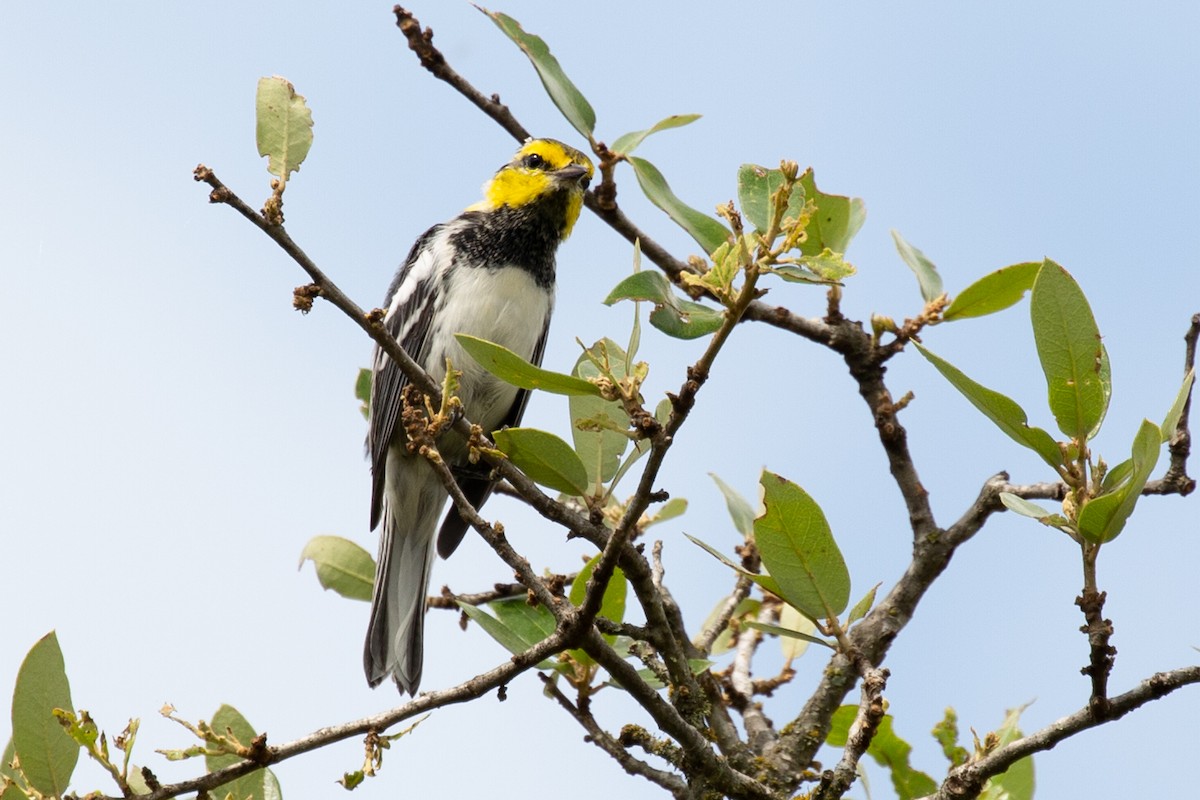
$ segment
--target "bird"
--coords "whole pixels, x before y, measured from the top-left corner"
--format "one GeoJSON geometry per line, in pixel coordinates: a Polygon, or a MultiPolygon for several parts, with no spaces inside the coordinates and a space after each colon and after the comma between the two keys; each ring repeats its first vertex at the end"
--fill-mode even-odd
{"type": "MultiPolygon", "coordinates": [[[[557,247],[571,234],[595,170],[589,158],[577,149],[553,139],[530,139],[483,185],[483,198],[446,223],[435,225],[419,237],[387,289],[383,326],[436,383],[445,379],[447,357],[461,374],[457,390],[465,416],[488,432],[519,424],[529,394],[487,373],[460,346],[454,335],[461,332],[499,344],[539,366],[545,348],[555,296],[557,247]]],[[[380,528],[377,565],[363,661],[367,682],[373,689],[390,675],[400,691],[415,697],[422,677],[425,603],[435,549],[443,559],[451,555],[463,539],[469,525],[452,506],[438,529],[449,494],[425,457],[408,451],[406,431],[400,421],[407,377],[378,345],[374,351],[366,444],[372,479],[370,529],[380,528]]],[[[477,510],[488,499],[494,485],[483,468],[469,465],[466,441],[451,429],[438,440],[438,450],[468,500],[477,510]]]]}

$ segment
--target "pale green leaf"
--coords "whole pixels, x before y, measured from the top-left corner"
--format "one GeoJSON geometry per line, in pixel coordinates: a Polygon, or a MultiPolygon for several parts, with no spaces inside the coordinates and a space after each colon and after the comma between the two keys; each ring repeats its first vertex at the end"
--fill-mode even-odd
{"type": "Polygon", "coordinates": [[[817,189],[813,171],[811,167],[800,176],[799,183],[803,186],[806,198],[813,200],[817,207],[817,213],[813,215],[806,229],[807,239],[799,246],[804,255],[815,256],[827,248],[835,253],[845,253],[850,242],[865,221],[865,206],[860,198],[826,194],[817,189]]]}
{"type": "MultiPolygon", "coordinates": [[[[744,218],[748,221],[760,232],[767,232],[772,214],[772,198],[784,184],[784,176],[780,168],[772,169],[752,164],[744,164],[739,167],[737,175],[738,199],[739,208],[744,218]]],[[[784,217],[799,218],[805,206],[806,198],[803,186],[797,181],[790,195],[784,217]]]]}
{"type": "Polygon", "coordinates": [[[342,537],[327,535],[319,535],[310,539],[303,549],[300,558],[300,568],[306,560],[312,560],[320,585],[327,590],[332,590],[344,597],[356,600],[369,601],[372,596],[376,564],[368,552],[356,543],[342,537]]]}
{"type": "MultiPolygon", "coordinates": [[[[762,608],[762,600],[746,597],[735,608],[730,620],[754,619],[762,608]]],[[[729,651],[733,645],[733,628],[727,624],[725,628],[720,631],[709,650],[710,655],[719,655],[729,651]]],[[[700,629],[705,631],[715,622],[725,605],[725,599],[721,599],[714,607],[700,629]]]]}
{"type": "MultiPolygon", "coordinates": [[[[572,436],[575,449],[587,472],[589,486],[597,487],[613,478],[618,470],[621,458],[631,443],[631,439],[622,432],[630,429],[629,417],[618,401],[605,400],[601,397],[576,395],[569,398],[569,409],[572,422],[572,436]],[[599,422],[607,422],[607,426],[600,426],[599,422]]],[[[610,339],[603,339],[595,344],[579,357],[573,371],[578,378],[585,379],[600,377],[601,372],[591,358],[606,362],[613,378],[625,378],[626,355],[622,348],[610,339]]]]}
{"type": "Polygon", "coordinates": [[[753,535],[754,520],[757,514],[746,499],[714,473],[709,472],[710,477],[714,480],[725,499],[728,511],[736,529],[747,539],[753,535]]]}
{"type": "Polygon", "coordinates": [[[286,181],[289,173],[297,171],[309,152],[313,139],[313,122],[311,112],[307,107],[303,96],[296,94],[293,85],[281,76],[259,78],[256,97],[256,137],[259,156],[268,157],[268,172],[286,181]]]}
{"type": "Polygon", "coordinates": [[[660,507],[653,514],[648,514],[643,526],[645,528],[682,516],[687,511],[688,505],[686,498],[678,497],[670,499],[660,507]]]}
{"type": "Polygon", "coordinates": [[[1034,503],[1009,492],[1001,492],[999,497],[1003,505],[1010,510],[1019,515],[1039,520],[1047,519],[1053,513],[1034,503]]]}
{"type": "MultiPolygon", "coordinates": [[[[826,247],[818,253],[803,255],[800,259],[800,263],[809,270],[820,277],[823,283],[835,283],[853,275],[857,272],[856,267],[844,259],[841,254],[826,247]]],[[[789,278],[784,274],[785,280],[789,278]]],[[[777,270],[783,270],[780,266],[777,270]]]]}
{"type": "Polygon", "coordinates": [[[1169,442],[1174,435],[1183,411],[1187,404],[1193,384],[1196,371],[1192,367],[1186,374],[1179,392],[1160,427],[1164,443],[1169,442]]]}
{"type": "Polygon", "coordinates": [[[684,114],[682,115],[672,115],[661,120],[649,129],[627,133],[617,138],[610,147],[611,152],[627,155],[637,148],[646,137],[654,133],[665,130],[684,126],[693,122],[700,118],[700,114],[684,114]]]}
{"type": "MultiPolygon", "coordinates": [[[[1034,767],[1032,756],[1027,756],[1011,765],[1007,771],[990,779],[979,796],[980,800],[1033,800],[1035,785],[1034,767]]],[[[1004,746],[1023,737],[1018,725],[1019,718],[1025,706],[1007,712],[1004,722],[996,732],[999,746],[1004,746]]]]}
{"type": "Polygon", "coordinates": [[[877,583],[852,607],[847,619],[847,625],[853,624],[854,622],[863,618],[869,612],[875,601],[877,591],[882,584],[877,583]]]}
{"type": "Polygon", "coordinates": [[[361,401],[360,411],[365,419],[369,419],[369,414],[370,400],[373,384],[372,371],[367,368],[360,368],[356,377],[354,393],[356,398],[361,401]]]}
{"type": "MultiPolygon", "coordinates": [[[[806,643],[816,643],[832,649],[836,649],[836,645],[817,636],[790,628],[746,619],[742,624],[747,627],[755,629],[771,635],[790,638],[802,641],[806,643]]],[[[799,619],[804,619],[802,614],[799,619]]]]}
{"type": "MultiPolygon", "coordinates": [[[[225,797],[229,794],[238,799],[249,798],[256,800],[277,800],[280,796],[278,781],[269,769],[260,769],[221,785],[209,793],[216,797],[225,797]]],[[[234,707],[223,703],[214,714],[211,723],[214,733],[220,736],[226,736],[231,732],[242,745],[249,746],[258,734],[253,727],[234,707]]],[[[242,758],[234,754],[205,755],[207,771],[213,772],[240,762],[242,758]]]]}
{"type": "Polygon", "coordinates": [[[895,245],[902,259],[910,268],[917,277],[922,297],[927,303],[943,295],[943,285],[942,280],[935,266],[922,251],[908,243],[894,228],[891,233],[895,245]]]}

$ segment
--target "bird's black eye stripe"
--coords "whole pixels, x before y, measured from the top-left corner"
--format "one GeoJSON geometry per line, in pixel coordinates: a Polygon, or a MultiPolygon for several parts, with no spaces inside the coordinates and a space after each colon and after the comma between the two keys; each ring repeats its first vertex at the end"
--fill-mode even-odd
{"type": "Polygon", "coordinates": [[[547,165],[545,159],[540,155],[536,153],[531,153],[524,158],[522,163],[526,168],[533,169],[544,169],[547,165]]]}

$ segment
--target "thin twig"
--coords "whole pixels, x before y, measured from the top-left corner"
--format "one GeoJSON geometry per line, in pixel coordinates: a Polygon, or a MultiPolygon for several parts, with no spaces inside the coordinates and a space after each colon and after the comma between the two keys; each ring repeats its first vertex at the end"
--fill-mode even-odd
{"type": "Polygon", "coordinates": [[[586,740],[594,744],[617,761],[628,774],[643,777],[665,789],[679,800],[687,797],[687,785],[678,775],[656,768],[632,755],[615,739],[599,725],[592,714],[571,702],[549,676],[541,676],[547,693],[579,723],[587,732],[586,740]]]}
{"type": "Polygon", "coordinates": [[[754,584],[749,577],[739,574],[733,592],[724,599],[718,611],[706,627],[702,629],[694,641],[695,648],[706,655],[710,652],[717,638],[724,632],[737,608],[748,596],[754,584]]]}
{"type": "MultiPolygon", "coordinates": [[[[740,630],[735,639],[735,657],[729,671],[728,683],[731,706],[741,714],[746,731],[747,744],[754,753],[763,753],[778,737],[770,719],[766,717],[760,704],[755,701],[755,687],[751,677],[752,661],[763,638],[760,631],[747,626],[740,630]]],[[[779,617],[779,605],[764,603],[757,616],[757,622],[777,624],[779,617]]]]}

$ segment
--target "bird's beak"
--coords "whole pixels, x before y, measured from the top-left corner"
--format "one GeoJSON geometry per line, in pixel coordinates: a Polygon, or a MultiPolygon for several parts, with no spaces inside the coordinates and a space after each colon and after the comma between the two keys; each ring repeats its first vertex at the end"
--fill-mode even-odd
{"type": "Polygon", "coordinates": [[[571,164],[558,170],[556,170],[553,174],[557,183],[566,184],[575,181],[579,182],[582,187],[586,189],[590,181],[587,168],[581,165],[575,164],[571,164]]]}

